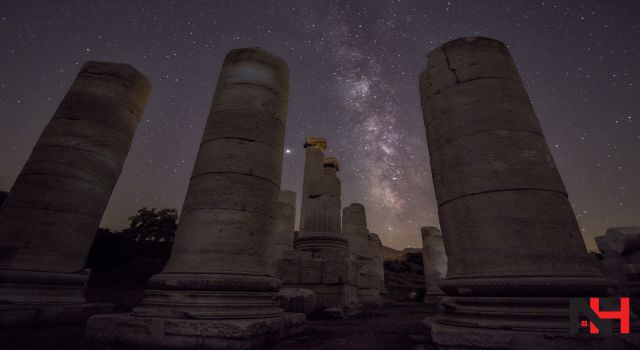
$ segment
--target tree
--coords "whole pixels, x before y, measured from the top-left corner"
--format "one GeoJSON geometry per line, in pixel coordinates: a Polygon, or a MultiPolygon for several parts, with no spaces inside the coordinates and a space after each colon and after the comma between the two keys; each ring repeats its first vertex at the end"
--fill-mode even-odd
{"type": "Polygon", "coordinates": [[[164,209],[158,210],[154,208],[149,209],[144,207],[137,211],[136,215],[129,218],[130,226],[121,232],[136,241],[143,241],[166,242],[173,243],[177,227],[178,213],[177,209],[164,209]]]}

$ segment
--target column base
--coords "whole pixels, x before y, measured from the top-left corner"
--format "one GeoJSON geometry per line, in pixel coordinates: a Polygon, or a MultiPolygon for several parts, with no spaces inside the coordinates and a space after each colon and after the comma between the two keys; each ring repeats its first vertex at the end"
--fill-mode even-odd
{"type": "Polygon", "coordinates": [[[0,327],[12,327],[68,324],[84,324],[89,317],[97,314],[114,312],[114,305],[109,303],[87,303],[83,296],[84,288],[88,275],[33,271],[9,270],[0,270],[0,327]]]}
{"type": "Polygon", "coordinates": [[[632,328],[630,334],[614,334],[610,335],[592,334],[571,334],[569,326],[569,298],[533,297],[512,298],[508,297],[459,297],[443,296],[440,309],[431,326],[431,335],[439,350],[451,350],[500,349],[506,350],[571,349],[611,350],[636,348],[640,346],[640,334],[637,322],[632,319],[632,328]]]}
{"type": "Polygon", "coordinates": [[[87,325],[87,337],[96,341],[124,343],[153,346],[165,348],[184,348],[230,349],[234,350],[247,349],[267,348],[281,339],[298,334],[304,331],[306,318],[304,314],[287,313],[277,317],[250,319],[209,319],[205,320],[193,319],[183,319],[133,316],[129,314],[98,315],[90,318],[87,325]]]}
{"type": "Polygon", "coordinates": [[[297,250],[312,252],[312,256],[315,258],[327,258],[331,259],[342,258],[348,258],[349,252],[349,244],[347,239],[342,234],[332,233],[302,233],[294,242],[294,249],[297,250]]]}

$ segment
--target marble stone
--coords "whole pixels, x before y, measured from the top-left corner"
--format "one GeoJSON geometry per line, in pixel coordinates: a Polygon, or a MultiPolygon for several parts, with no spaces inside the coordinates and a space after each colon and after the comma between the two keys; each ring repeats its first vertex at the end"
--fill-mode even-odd
{"type": "Polygon", "coordinates": [[[306,153],[301,208],[301,223],[300,234],[294,242],[294,248],[302,250],[313,251],[315,256],[342,254],[346,258],[348,255],[348,243],[341,231],[341,185],[337,173],[339,169],[339,162],[334,158],[325,158],[323,153],[326,148],[326,139],[311,137],[306,139],[305,148],[306,153]]]}
{"type": "Polygon", "coordinates": [[[278,265],[278,273],[286,288],[300,288],[312,290],[316,297],[315,311],[320,312],[332,307],[339,308],[357,303],[358,292],[356,278],[357,270],[356,263],[349,252],[349,243],[341,231],[340,200],[341,193],[340,182],[337,176],[340,166],[336,158],[323,156],[327,145],[325,138],[307,137],[304,145],[306,152],[300,219],[300,233],[294,240],[294,250],[284,251],[278,265]]]}
{"type": "Polygon", "coordinates": [[[447,270],[447,258],[441,232],[437,227],[430,226],[421,228],[421,233],[423,245],[422,254],[423,258],[425,281],[425,293],[424,302],[428,304],[438,304],[439,298],[443,294],[438,285],[439,279],[445,278],[447,270]]]}
{"type": "Polygon", "coordinates": [[[92,309],[105,307],[85,303],[82,292],[88,276],[83,273],[85,259],[106,206],[120,174],[139,120],[142,115],[150,93],[150,84],[146,77],[129,65],[105,62],[87,62],[83,66],[49,122],[44,129],[0,210],[0,324],[13,325],[57,322],[61,319],[83,321],[92,309]]]}
{"type": "Polygon", "coordinates": [[[312,291],[315,296],[314,312],[321,312],[328,308],[354,305],[358,303],[358,290],[356,283],[357,263],[340,255],[333,256],[314,257],[312,251],[295,250],[283,251],[283,256],[278,265],[278,273],[281,277],[284,289],[306,289],[312,291]]]}
{"type": "Polygon", "coordinates": [[[623,296],[627,296],[631,298],[631,306],[636,314],[640,311],[640,246],[638,243],[640,240],[640,227],[634,226],[626,227],[614,227],[607,229],[604,235],[594,237],[599,250],[597,254],[599,264],[603,271],[605,276],[618,282],[619,286],[616,295],[623,296]]]}
{"type": "Polygon", "coordinates": [[[343,209],[342,224],[343,233],[349,242],[350,253],[353,255],[357,265],[356,282],[358,290],[358,302],[364,304],[376,304],[380,303],[379,286],[379,277],[376,265],[376,261],[369,242],[369,231],[367,227],[366,214],[364,206],[359,203],[353,203],[343,209]]]}
{"type": "Polygon", "coordinates": [[[279,260],[282,259],[283,253],[285,251],[294,249],[293,248],[296,208],[296,192],[283,190],[279,194],[276,212],[276,218],[275,229],[272,248],[272,260],[276,277],[281,278],[277,274],[279,260]]]}
{"type": "Polygon", "coordinates": [[[212,349],[249,348],[278,339],[286,330],[288,320],[274,298],[281,282],[274,276],[271,255],[281,177],[285,125],[288,95],[288,67],[282,59],[259,48],[232,49],[225,58],[216,88],[211,109],[186,196],[170,260],[161,273],[151,278],[142,303],[131,314],[94,317],[88,321],[87,335],[96,339],[186,348],[205,346],[212,349]],[[149,325],[146,332],[141,325],[149,325]]]}
{"type": "Polygon", "coordinates": [[[281,288],[277,294],[275,299],[279,302],[279,306],[287,312],[294,313],[302,313],[307,315],[311,313],[316,309],[317,299],[315,294],[312,290],[301,288],[281,288]]]}
{"type": "MultiPolygon", "coordinates": [[[[506,340],[529,337],[542,340],[568,333],[568,323],[528,322],[522,311],[537,313],[552,308],[554,298],[606,295],[613,285],[612,281],[605,279],[588,254],[564,186],[514,62],[505,44],[489,38],[471,37],[451,41],[431,51],[428,55],[427,67],[420,77],[420,91],[439,217],[448,260],[447,277],[440,282],[440,288],[447,294],[432,329],[433,339],[441,349],[475,348],[526,349],[519,342],[506,340]],[[520,306],[511,302],[514,297],[533,298],[520,306]],[[525,336],[519,335],[518,329],[524,330],[525,336]]],[[[576,345],[569,341],[557,340],[554,348],[564,349],[576,345]]],[[[568,309],[559,308],[564,315],[568,320],[568,309]]]]}
{"type": "Polygon", "coordinates": [[[383,246],[380,237],[375,233],[370,233],[369,236],[370,249],[371,249],[375,262],[376,270],[378,278],[378,290],[380,295],[386,295],[387,291],[385,286],[384,265],[384,257],[383,246]]]}

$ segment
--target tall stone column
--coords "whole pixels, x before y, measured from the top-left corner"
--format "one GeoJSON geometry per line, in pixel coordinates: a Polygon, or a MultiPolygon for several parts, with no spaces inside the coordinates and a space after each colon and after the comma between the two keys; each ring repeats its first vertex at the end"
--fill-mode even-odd
{"type": "Polygon", "coordinates": [[[272,300],[281,282],[273,276],[269,245],[273,242],[277,202],[280,188],[288,91],[288,67],[282,59],[261,49],[232,49],[225,58],[187,193],[170,259],[163,271],[151,279],[142,305],[134,309],[131,315],[97,315],[89,320],[88,333],[93,338],[151,345],[187,348],[203,347],[219,349],[256,347],[279,338],[283,331],[285,320],[282,310],[272,300]]]}
{"type": "Polygon", "coordinates": [[[357,269],[356,279],[356,283],[358,290],[358,299],[360,303],[371,304],[380,302],[379,291],[379,276],[369,242],[369,231],[367,227],[366,214],[364,206],[359,203],[353,203],[343,209],[342,223],[343,233],[349,242],[350,251],[355,257],[357,269]]]}
{"type": "Polygon", "coordinates": [[[326,151],[327,145],[326,139],[315,137],[309,137],[305,139],[304,147],[305,149],[305,163],[303,177],[303,183],[301,209],[300,218],[299,231],[304,233],[305,220],[307,203],[309,199],[309,185],[317,181],[323,177],[324,172],[323,167],[324,151],[326,151]]]}
{"type": "Polygon", "coordinates": [[[76,273],[83,269],[86,256],[114,187],[119,177],[139,120],[142,115],[150,93],[150,82],[130,65],[104,62],[87,62],[83,66],[52,118],[45,128],[0,210],[0,305],[0,324],[31,323],[42,321],[64,309],[41,311],[9,305],[58,305],[83,303],[82,290],[88,276],[76,273]]]}
{"type": "MultiPolygon", "coordinates": [[[[568,296],[603,295],[611,285],[590,260],[563,183],[546,143],[538,121],[515,65],[505,45],[493,39],[472,37],[451,41],[429,52],[427,67],[420,77],[420,89],[432,171],[441,226],[448,259],[447,277],[440,284],[443,291],[452,297],[443,297],[443,309],[433,329],[434,340],[443,348],[474,347],[528,349],[535,343],[535,348],[552,348],[563,341],[551,339],[550,334],[568,334],[568,296]],[[555,308],[553,315],[543,313],[555,308]],[[500,305],[500,312],[496,312],[496,305],[500,305]]],[[[581,342],[577,339],[565,340],[574,347],[581,342]]]]}
{"type": "Polygon", "coordinates": [[[301,219],[302,227],[300,235],[295,241],[295,248],[305,251],[312,251],[316,257],[324,257],[335,258],[339,256],[348,257],[348,243],[341,231],[341,187],[337,172],[339,168],[339,163],[336,158],[324,158],[323,152],[326,147],[326,140],[318,138],[307,138],[305,145],[306,150],[305,171],[303,186],[303,195],[301,209],[301,219]]]}
{"type": "Polygon", "coordinates": [[[273,250],[272,257],[274,267],[274,271],[277,271],[278,262],[282,257],[284,251],[288,251],[293,249],[296,208],[296,192],[285,190],[280,191],[276,211],[276,220],[274,237],[272,247],[273,250]]]}
{"type": "Polygon", "coordinates": [[[423,258],[425,281],[425,293],[424,302],[428,304],[439,303],[439,297],[443,294],[438,285],[438,281],[446,276],[447,268],[447,257],[445,251],[441,231],[436,227],[429,226],[421,228],[421,233],[423,245],[422,254],[423,258]]]}

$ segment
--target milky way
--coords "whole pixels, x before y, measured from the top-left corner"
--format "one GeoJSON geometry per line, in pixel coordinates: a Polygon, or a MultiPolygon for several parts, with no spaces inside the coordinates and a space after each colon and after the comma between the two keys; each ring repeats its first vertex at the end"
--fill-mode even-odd
{"type": "Polygon", "coordinates": [[[103,60],[129,63],[147,75],[153,84],[152,97],[142,119],[123,172],[101,224],[116,229],[125,225],[127,218],[141,206],[181,208],[223,57],[231,48],[260,46],[279,55],[289,63],[291,82],[282,187],[301,192],[304,157],[303,143],[306,136],[326,137],[329,143],[327,154],[340,158],[343,206],[359,201],[366,206],[370,230],[380,234],[384,244],[397,248],[420,245],[419,226],[438,225],[438,221],[418,92],[418,76],[426,64],[426,52],[456,37],[479,35],[493,37],[508,43],[570,195],[570,199],[587,241],[611,226],[639,225],[640,199],[640,104],[638,89],[640,74],[640,3],[636,1],[398,1],[50,1],[13,1],[0,4],[0,49],[3,55],[0,78],[0,190],[9,190],[41,131],[85,60],[103,60]]]}

